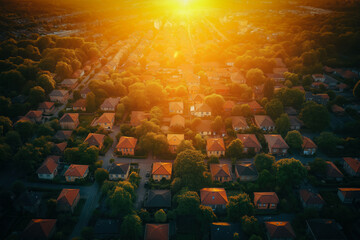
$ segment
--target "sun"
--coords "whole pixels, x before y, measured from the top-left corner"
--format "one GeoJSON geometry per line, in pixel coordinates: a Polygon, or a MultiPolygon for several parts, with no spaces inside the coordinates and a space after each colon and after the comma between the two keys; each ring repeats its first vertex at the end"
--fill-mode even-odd
{"type": "Polygon", "coordinates": [[[187,6],[190,1],[191,0],[179,0],[181,1],[183,5],[187,6]]]}

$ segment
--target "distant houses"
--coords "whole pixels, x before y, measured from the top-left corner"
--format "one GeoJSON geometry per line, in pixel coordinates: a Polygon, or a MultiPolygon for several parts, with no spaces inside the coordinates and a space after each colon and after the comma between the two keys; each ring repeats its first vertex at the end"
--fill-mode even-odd
{"type": "Polygon", "coordinates": [[[279,199],[276,193],[274,192],[254,192],[254,206],[258,209],[276,209],[279,202],[279,199]]]}
{"type": "Polygon", "coordinates": [[[89,166],[87,165],[83,165],[71,164],[67,170],[66,170],[64,175],[67,182],[73,182],[77,180],[83,179],[88,176],[89,170],[89,166]]]}
{"type": "Polygon", "coordinates": [[[69,129],[73,130],[76,129],[79,124],[79,114],[77,113],[66,113],[60,118],[59,122],[62,129],[69,129]]]}
{"type": "Polygon", "coordinates": [[[223,188],[204,188],[200,190],[200,194],[201,204],[207,206],[211,207],[214,211],[216,209],[220,210],[224,210],[228,201],[227,195],[225,189],[223,188]]]}
{"type": "Polygon", "coordinates": [[[172,175],[172,163],[156,162],[152,164],[152,176],[153,180],[155,180],[159,181],[162,179],[170,180],[172,175]]]}
{"type": "Polygon", "coordinates": [[[113,124],[114,126],[115,118],[115,113],[103,113],[99,118],[95,118],[92,123],[91,125],[94,126],[99,126],[104,129],[107,130],[112,130],[113,124]]]}
{"type": "Polygon", "coordinates": [[[123,155],[135,155],[135,148],[137,143],[137,139],[133,137],[129,137],[123,136],[121,137],[120,137],[119,141],[116,147],[116,151],[120,152],[123,155]]]}

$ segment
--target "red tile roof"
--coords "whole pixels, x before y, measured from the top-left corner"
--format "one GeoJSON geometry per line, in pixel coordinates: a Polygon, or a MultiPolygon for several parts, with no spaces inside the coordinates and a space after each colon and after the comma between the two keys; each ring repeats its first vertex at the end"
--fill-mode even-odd
{"type": "Polygon", "coordinates": [[[259,127],[275,127],[275,124],[269,116],[265,115],[255,115],[254,117],[256,125],[259,127]]]}
{"type": "Polygon", "coordinates": [[[231,177],[230,172],[228,164],[210,164],[210,171],[212,176],[215,177],[231,177]]]}
{"type": "Polygon", "coordinates": [[[169,224],[146,224],[145,233],[145,240],[168,240],[169,238],[169,224]]]}
{"type": "Polygon", "coordinates": [[[50,236],[56,224],[57,219],[32,219],[25,229],[22,234],[22,239],[47,239],[52,236],[50,236]]]}
{"type": "Polygon", "coordinates": [[[184,139],[184,134],[168,134],[167,137],[168,142],[170,146],[176,146],[180,144],[184,139]]]}
{"type": "Polygon", "coordinates": [[[237,134],[237,138],[241,140],[245,148],[259,148],[261,149],[262,147],[255,135],[256,134],[237,134]]]}
{"type": "Polygon", "coordinates": [[[71,164],[67,170],[66,171],[64,175],[65,176],[79,177],[83,177],[89,166],[87,165],[81,165],[71,164]]]}
{"type": "Polygon", "coordinates": [[[113,122],[115,118],[115,113],[103,113],[99,118],[95,120],[95,122],[96,124],[109,123],[109,124],[113,122]]]}
{"type": "Polygon", "coordinates": [[[185,127],[185,118],[180,115],[174,115],[171,119],[170,123],[170,127],[178,126],[181,127],[185,127]]]}
{"type": "Polygon", "coordinates": [[[101,134],[91,133],[90,132],[84,141],[85,142],[89,144],[89,146],[95,146],[93,145],[97,146],[102,145],[104,141],[105,135],[101,134]]]}
{"type": "Polygon", "coordinates": [[[248,127],[248,125],[245,118],[241,116],[233,116],[232,118],[231,116],[232,122],[232,127],[234,128],[238,127],[239,128],[244,128],[248,127]]]}
{"type": "Polygon", "coordinates": [[[31,110],[24,116],[30,119],[34,118],[38,118],[42,116],[42,111],[38,110],[37,111],[35,110],[31,110]]]}
{"type": "Polygon", "coordinates": [[[74,122],[78,121],[79,115],[78,113],[65,113],[60,119],[59,121],[62,122],[74,122]]]}
{"type": "Polygon", "coordinates": [[[56,169],[57,169],[58,165],[58,161],[55,160],[55,159],[48,157],[43,163],[37,170],[37,174],[53,174],[56,169]]]}
{"type": "Polygon", "coordinates": [[[313,148],[317,149],[317,145],[309,138],[304,136],[303,138],[303,142],[302,147],[304,149],[313,149],[313,148]]]}
{"type": "Polygon", "coordinates": [[[274,192],[254,192],[254,204],[256,205],[261,203],[262,204],[278,204],[279,200],[279,199],[276,193],[274,192]]]}
{"type": "Polygon", "coordinates": [[[343,178],[344,176],[341,172],[335,165],[333,162],[327,161],[326,164],[327,162],[326,176],[332,178],[343,178]]]}
{"type": "Polygon", "coordinates": [[[274,221],[270,222],[265,222],[265,225],[270,238],[279,239],[292,239],[296,237],[296,236],[289,222],[286,221],[282,222],[277,222],[274,221]]]}
{"type": "Polygon", "coordinates": [[[81,189],[62,189],[62,190],[60,194],[57,199],[57,203],[59,204],[63,204],[68,205],[71,207],[72,207],[75,201],[75,200],[79,194],[80,190],[81,189]]]}
{"type": "Polygon", "coordinates": [[[345,162],[346,162],[355,173],[360,173],[360,161],[358,159],[349,157],[345,157],[343,158],[345,162]]]}
{"type": "Polygon", "coordinates": [[[73,107],[80,108],[85,108],[86,106],[86,99],[78,99],[73,105],[73,107]]]}
{"type": "Polygon", "coordinates": [[[206,205],[224,205],[228,203],[228,200],[225,189],[223,188],[204,188],[200,190],[200,192],[201,204],[206,205]]]}
{"type": "Polygon", "coordinates": [[[130,148],[134,149],[136,145],[137,141],[137,139],[133,137],[129,137],[123,136],[119,139],[119,141],[116,147],[117,148],[130,148]]]}
{"type": "Polygon", "coordinates": [[[152,170],[152,174],[155,175],[171,175],[172,173],[172,163],[154,162],[153,165],[152,170]]]}
{"type": "Polygon", "coordinates": [[[307,204],[310,205],[319,204],[323,204],[325,203],[323,199],[320,194],[317,194],[309,191],[305,189],[303,189],[299,191],[301,199],[307,204]]]}
{"type": "Polygon", "coordinates": [[[279,149],[287,149],[290,147],[287,144],[281,136],[282,135],[274,134],[265,134],[264,136],[266,140],[267,144],[268,142],[269,147],[279,149]]]}
{"type": "Polygon", "coordinates": [[[38,109],[44,109],[48,110],[46,109],[51,109],[55,104],[52,102],[43,102],[39,104],[38,109]]]}
{"type": "Polygon", "coordinates": [[[208,138],[207,141],[207,145],[206,147],[207,151],[225,151],[225,147],[224,140],[221,138],[208,138]]]}
{"type": "Polygon", "coordinates": [[[201,104],[195,104],[195,111],[198,112],[211,112],[211,110],[210,106],[209,106],[205,103],[201,104]]]}
{"type": "Polygon", "coordinates": [[[356,199],[360,199],[360,188],[338,188],[338,189],[343,195],[346,199],[350,199],[354,198],[356,199]]]}
{"type": "Polygon", "coordinates": [[[235,105],[236,104],[232,101],[226,101],[223,105],[223,109],[226,110],[232,110],[232,109],[235,105]]]}
{"type": "Polygon", "coordinates": [[[169,105],[169,109],[174,112],[181,111],[183,111],[184,107],[184,106],[183,102],[170,102],[169,105]]]}

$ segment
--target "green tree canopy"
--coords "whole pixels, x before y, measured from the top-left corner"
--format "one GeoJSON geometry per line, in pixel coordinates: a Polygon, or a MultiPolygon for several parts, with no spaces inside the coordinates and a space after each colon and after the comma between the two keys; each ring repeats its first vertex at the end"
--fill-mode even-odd
{"type": "Polygon", "coordinates": [[[305,126],[313,131],[321,131],[325,129],[329,126],[330,120],[330,116],[328,110],[323,106],[319,104],[313,102],[310,102],[306,103],[300,114],[300,119],[304,122],[305,126]]]}
{"type": "Polygon", "coordinates": [[[285,187],[290,188],[293,186],[300,184],[302,180],[306,177],[307,172],[306,169],[300,161],[293,158],[286,158],[280,160],[276,162],[276,167],[277,171],[276,176],[277,182],[281,187],[285,187]]]}
{"type": "Polygon", "coordinates": [[[295,130],[291,131],[289,131],[286,136],[285,139],[287,143],[290,147],[290,148],[295,149],[301,149],[303,143],[302,136],[299,131],[295,130]]]}
{"type": "Polygon", "coordinates": [[[284,108],[282,102],[277,99],[273,99],[265,105],[265,109],[267,114],[268,115],[274,120],[275,120],[284,112],[284,108]]]}
{"type": "Polygon", "coordinates": [[[243,153],[243,149],[244,149],[242,141],[240,139],[236,139],[232,141],[231,141],[227,148],[227,155],[231,158],[239,158],[241,157],[243,153]]]}
{"type": "Polygon", "coordinates": [[[100,168],[99,168],[95,170],[95,180],[101,185],[104,181],[108,179],[109,175],[109,173],[106,169],[100,168]]]}
{"type": "Polygon", "coordinates": [[[273,169],[275,162],[275,157],[271,155],[263,153],[259,153],[261,154],[257,154],[254,159],[255,165],[259,173],[265,169],[270,171],[273,169]]]}
{"type": "Polygon", "coordinates": [[[285,113],[282,113],[278,119],[276,119],[275,123],[277,131],[283,136],[287,135],[286,134],[290,129],[290,121],[288,115],[285,113]]]}
{"type": "Polygon", "coordinates": [[[231,196],[227,205],[226,206],[227,210],[227,214],[230,220],[231,221],[235,221],[239,222],[243,216],[247,215],[248,216],[252,216],[254,213],[254,206],[248,194],[244,193],[241,193],[235,196],[231,196]]]}
{"type": "Polygon", "coordinates": [[[142,222],[139,216],[135,214],[132,214],[125,216],[123,221],[121,225],[121,231],[120,231],[122,239],[137,240],[141,238],[143,232],[142,227],[142,222]]]}
{"type": "Polygon", "coordinates": [[[167,215],[163,209],[159,209],[159,210],[155,212],[154,216],[155,220],[155,222],[159,223],[163,223],[166,222],[167,218],[167,215]]]}

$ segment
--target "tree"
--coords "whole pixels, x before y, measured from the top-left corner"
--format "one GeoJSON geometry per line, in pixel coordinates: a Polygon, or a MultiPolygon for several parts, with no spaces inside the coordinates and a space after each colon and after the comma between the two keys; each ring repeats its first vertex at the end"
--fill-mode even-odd
{"type": "Polygon", "coordinates": [[[147,152],[151,152],[155,155],[157,156],[168,152],[169,147],[168,146],[168,142],[166,137],[162,134],[157,134],[153,132],[148,132],[146,135],[140,138],[140,142],[139,144],[141,148],[142,149],[147,152]]]}
{"type": "Polygon", "coordinates": [[[103,182],[109,178],[109,173],[106,169],[100,168],[99,168],[95,170],[95,180],[101,185],[103,182]]]}
{"type": "Polygon", "coordinates": [[[213,131],[218,133],[223,127],[224,126],[223,121],[221,116],[216,116],[216,118],[212,121],[211,126],[211,128],[213,131]]]}
{"type": "Polygon", "coordinates": [[[26,189],[26,188],[23,182],[22,182],[18,180],[16,181],[12,184],[12,192],[17,196],[18,196],[23,193],[26,189]]]}
{"type": "Polygon", "coordinates": [[[132,214],[125,216],[123,221],[121,225],[121,235],[122,239],[136,240],[141,238],[142,234],[142,222],[139,216],[135,214],[132,214]]]}
{"type": "Polygon", "coordinates": [[[178,154],[174,162],[174,166],[175,177],[180,177],[183,185],[187,186],[191,189],[197,190],[201,188],[205,180],[204,173],[206,169],[206,166],[204,162],[204,156],[201,152],[194,150],[186,150],[178,154]]]}
{"type": "Polygon", "coordinates": [[[6,134],[5,138],[5,142],[15,151],[22,145],[21,137],[19,133],[16,131],[10,131],[6,134]]]}
{"type": "Polygon", "coordinates": [[[279,99],[283,104],[285,106],[291,106],[297,109],[299,109],[302,105],[304,103],[305,97],[305,93],[302,91],[298,89],[282,88],[280,90],[276,92],[275,97],[279,99]]]}
{"type": "Polygon", "coordinates": [[[261,237],[257,235],[251,235],[249,239],[250,240],[262,240],[262,237],[261,237]]]}
{"type": "Polygon", "coordinates": [[[360,98],[360,79],[355,85],[353,89],[353,94],[355,97],[360,98]]]}
{"type": "Polygon", "coordinates": [[[177,149],[177,153],[179,153],[186,150],[195,150],[194,146],[193,145],[191,140],[182,140],[179,145],[178,144],[176,151],[177,149]]]}
{"type": "Polygon", "coordinates": [[[260,227],[257,219],[253,216],[246,216],[246,215],[241,218],[241,223],[242,229],[246,234],[250,236],[253,234],[260,235],[261,233],[260,227]]]}
{"type": "Polygon", "coordinates": [[[164,210],[163,209],[159,209],[159,210],[155,212],[154,216],[155,220],[155,222],[159,223],[163,223],[166,222],[167,218],[167,216],[164,210]]]}
{"type": "Polygon", "coordinates": [[[47,94],[51,92],[55,87],[55,83],[56,84],[53,78],[48,74],[41,74],[37,79],[37,84],[44,89],[47,94]]]}
{"type": "Polygon", "coordinates": [[[9,116],[10,114],[11,101],[10,99],[3,96],[0,96],[0,115],[9,116]]]}
{"type": "Polygon", "coordinates": [[[321,158],[316,158],[311,162],[309,164],[311,171],[311,172],[316,173],[321,175],[325,175],[326,174],[327,164],[325,160],[321,158]]]}
{"type": "Polygon", "coordinates": [[[274,120],[275,120],[284,112],[284,108],[282,103],[277,99],[273,99],[265,105],[265,109],[267,114],[268,115],[274,120]]]}
{"type": "Polygon", "coordinates": [[[112,193],[113,194],[110,194],[108,199],[108,203],[112,210],[112,215],[115,216],[121,215],[125,215],[131,212],[133,204],[132,201],[132,197],[130,193],[122,187],[118,186],[117,186],[112,193]]]}
{"type": "Polygon", "coordinates": [[[265,169],[270,171],[273,169],[275,162],[275,157],[271,155],[263,153],[259,153],[261,154],[257,154],[254,159],[255,165],[259,173],[265,169]]]}
{"type": "Polygon", "coordinates": [[[84,227],[81,232],[81,237],[85,240],[92,240],[94,237],[94,231],[92,227],[84,227]]]}
{"type": "Polygon", "coordinates": [[[128,180],[133,186],[137,188],[139,186],[141,178],[137,172],[131,172],[131,174],[129,176],[129,180],[128,180]]]}
{"type": "Polygon", "coordinates": [[[286,136],[285,139],[287,143],[290,147],[290,148],[299,150],[300,149],[301,149],[303,143],[302,136],[299,131],[295,130],[291,131],[289,131],[286,136]]]}
{"type": "Polygon", "coordinates": [[[243,150],[243,144],[241,140],[240,139],[236,139],[232,141],[231,142],[227,148],[227,153],[230,158],[240,158],[242,156],[243,150]]]}
{"type": "Polygon", "coordinates": [[[96,105],[96,101],[94,93],[91,92],[87,94],[86,99],[86,110],[89,112],[93,112],[95,111],[97,106],[96,105]]]}
{"type": "Polygon", "coordinates": [[[34,86],[36,87],[31,88],[29,94],[29,100],[32,105],[35,106],[44,101],[45,101],[45,91],[42,87],[38,86],[34,86]]]}
{"type": "Polygon", "coordinates": [[[28,172],[32,172],[34,171],[36,166],[42,161],[41,149],[37,148],[33,145],[29,143],[23,145],[15,155],[14,158],[17,165],[28,172]]]}
{"type": "Polygon", "coordinates": [[[274,87],[275,85],[274,80],[270,79],[270,80],[265,81],[263,91],[264,98],[265,97],[268,99],[272,99],[274,94],[274,87]]]}
{"type": "Polygon", "coordinates": [[[3,72],[0,75],[0,85],[9,90],[21,90],[24,85],[25,85],[26,81],[26,80],[19,70],[10,70],[9,71],[3,72]]]}
{"type": "Polygon", "coordinates": [[[185,188],[180,194],[175,197],[175,200],[178,205],[176,209],[177,214],[182,215],[192,215],[197,213],[199,208],[200,203],[200,199],[197,193],[198,192],[191,191],[187,191],[185,188]]]}
{"type": "Polygon", "coordinates": [[[58,76],[62,79],[66,78],[70,78],[72,74],[73,71],[71,65],[63,61],[59,61],[56,65],[56,71],[55,71],[57,75],[58,76]]]}
{"type": "Polygon", "coordinates": [[[146,223],[151,221],[151,217],[149,212],[145,209],[141,208],[143,209],[138,210],[137,213],[143,223],[146,223]]]}
{"type": "Polygon", "coordinates": [[[315,141],[319,148],[321,150],[325,152],[330,153],[334,152],[336,150],[336,146],[339,144],[340,140],[341,139],[334,134],[335,133],[329,132],[322,132],[319,136],[315,138],[315,141]]]}
{"type": "Polygon", "coordinates": [[[227,210],[227,214],[231,222],[232,221],[240,221],[242,216],[252,216],[254,213],[254,206],[248,194],[245,193],[241,193],[235,196],[231,196],[227,205],[226,206],[227,210]]]}
{"type": "Polygon", "coordinates": [[[213,93],[213,94],[206,96],[205,99],[204,98],[206,104],[209,105],[212,110],[212,115],[221,115],[221,114],[223,111],[223,105],[225,101],[222,95],[217,94],[213,93]]]}
{"type": "Polygon", "coordinates": [[[257,182],[261,190],[268,191],[274,189],[276,182],[275,176],[272,174],[266,169],[265,169],[260,172],[257,182]]]}
{"type": "Polygon", "coordinates": [[[208,206],[200,205],[199,208],[200,213],[199,213],[198,217],[198,221],[202,224],[202,228],[205,229],[207,229],[210,224],[211,223],[216,220],[216,216],[212,208],[208,206]]]}
{"type": "Polygon", "coordinates": [[[288,115],[285,113],[284,113],[277,119],[276,119],[275,123],[277,131],[283,136],[290,130],[290,121],[288,115]]]}
{"type": "Polygon", "coordinates": [[[301,182],[305,177],[307,173],[306,169],[300,161],[293,158],[289,159],[290,158],[286,158],[280,160],[275,163],[277,171],[276,176],[277,182],[279,186],[284,187],[289,189],[293,186],[300,184],[301,182]]]}
{"type": "Polygon", "coordinates": [[[266,78],[265,78],[264,74],[262,70],[258,68],[253,68],[249,70],[248,71],[246,74],[246,83],[250,86],[256,85],[260,85],[264,83],[266,78]]]}
{"type": "Polygon", "coordinates": [[[0,132],[0,136],[2,136],[6,134],[6,133],[12,129],[13,124],[11,120],[7,117],[3,116],[0,116],[0,130],[3,130],[1,131],[0,132]]]}
{"type": "Polygon", "coordinates": [[[7,144],[3,143],[4,144],[0,144],[0,165],[6,163],[12,159],[12,151],[11,147],[7,144]]]}
{"type": "Polygon", "coordinates": [[[232,115],[235,116],[240,116],[249,117],[253,115],[253,113],[248,104],[240,104],[242,105],[237,104],[237,106],[236,104],[232,110],[232,115]]]}
{"type": "Polygon", "coordinates": [[[313,131],[321,131],[328,127],[330,122],[330,116],[328,110],[323,106],[319,104],[312,102],[308,102],[310,103],[306,103],[300,114],[300,117],[302,121],[303,121],[305,126],[313,131]]]}

